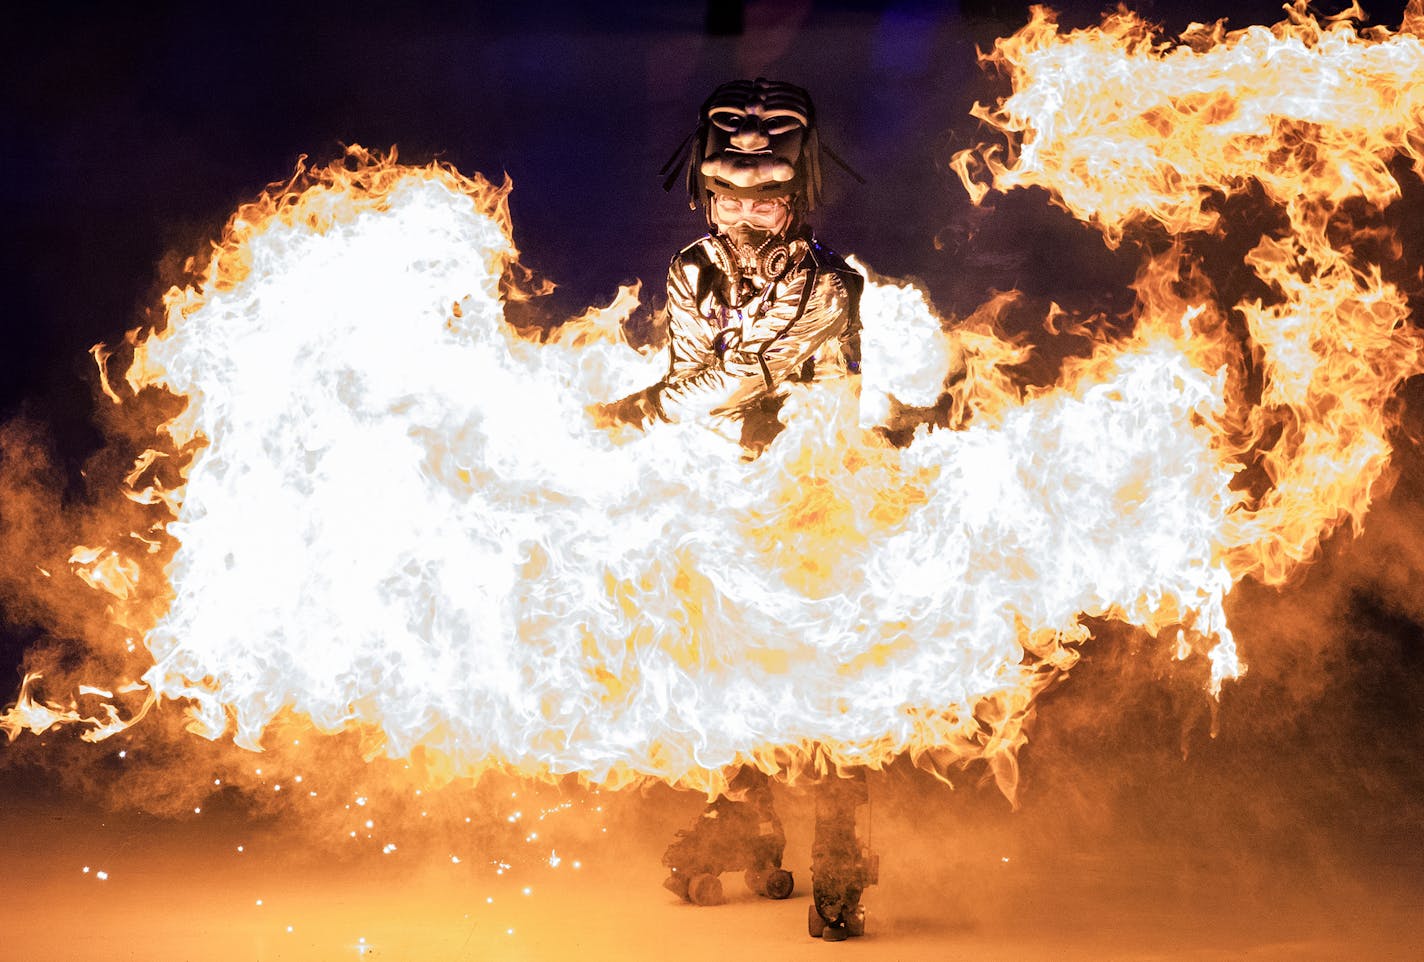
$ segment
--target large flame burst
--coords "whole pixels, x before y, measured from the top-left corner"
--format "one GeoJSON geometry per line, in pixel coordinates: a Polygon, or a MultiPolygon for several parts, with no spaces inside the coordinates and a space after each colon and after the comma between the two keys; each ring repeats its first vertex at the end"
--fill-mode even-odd
{"type": "MultiPolygon", "coordinates": [[[[1404,154],[1424,171],[1424,22],[1416,2],[1399,32],[1314,21],[1297,8],[1276,28],[1196,28],[1169,44],[1128,13],[1065,35],[1044,9],[990,56],[1013,78],[1014,94],[977,115],[1007,135],[1007,147],[977,147],[954,161],[972,195],[1036,184],[1116,245],[1135,224],[1182,236],[1219,232],[1223,197],[1253,190],[1279,209],[1282,224],[1246,255],[1264,293],[1226,309],[1177,244],[1142,268],[1134,332],[1068,364],[1052,388],[1027,390],[1008,373],[1025,352],[977,317],[946,330],[916,289],[873,280],[864,298],[865,381],[792,388],[782,435],[755,460],[709,424],[606,432],[586,408],[658,378],[663,359],[631,350],[618,333],[636,292],[536,340],[503,320],[499,277],[515,255],[503,189],[441,165],[410,167],[354,149],[343,162],[305,172],[236,212],[196,283],[168,292],[164,329],[134,338],[127,390],[162,389],[187,400],[128,478],[134,500],[155,506],[155,524],[121,543],[75,549],[73,572],[111,595],[110,613],[152,656],[140,680],[149,702],[183,702],[196,732],[256,749],[273,719],[292,714],[325,731],[357,727],[397,757],[418,748],[462,774],[497,765],[536,775],[574,773],[609,785],[649,777],[716,790],[724,766],[878,765],[903,752],[938,764],[987,757],[1007,791],[1035,692],[1075,661],[1089,615],[1144,627],[1185,661],[1199,656],[1209,691],[1242,672],[1223,603],[1244,576],[1279,583],[1342,521],[1358,523],[1388,478],[1387,404],[1422,361],[1403,296],[1358,254],[1357,233],[1400,192],[1390,162],[1404,154]],[[875,429],[896,402],[925,406],[948,393],[959,430],[922,431],[901,448],[875,429]],[[181,483],[161,484],[163,462],[180,462],[181,483]]],[[[72,720],[97,739],[133,723],[111,706],[101,718],[34,697],[34,675],[3,722],[12,735],[72,720]]]]}

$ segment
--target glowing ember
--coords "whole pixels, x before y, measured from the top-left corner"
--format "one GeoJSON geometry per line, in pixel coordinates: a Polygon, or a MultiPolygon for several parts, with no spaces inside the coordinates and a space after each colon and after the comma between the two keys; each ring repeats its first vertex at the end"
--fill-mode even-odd
{"type": "MultiPolygon", "coordinates": [[[[995,53],[1014,77],[1015,95],[980,115],[1010,134],[1010,151],[983,148],[955,159],[972,192],[1039,184],[1116,244],[1133,224],[1150,221],[1177,235],[1219,229],[1211,198],[1255,186],[1289,224],[1248,257],[1270,294],[1241,305],[1251,344],[1242,344],[1179,248],[1143,268],[1136,332],[1070,364],[1054,388],[1025,392],[1005,372],[1025,351],[992,335],[992,305],[948,335],[917,291],[873,281],[865,294],[864,396],[849,382],[793,389],[782,416],[788,429],[755,461],[713,427],[694,424],[604,432],[585,409],[660,377],[664,358],[632,352],[617,333],[636,295],[565,325],[545,343],[521,338],[503,321],[498,278],[514,254],[502,189],[438,165],[412,169],[354,148],[346,162],[303,174],[236,213],[199,282],[166,296],[167,329],[135,341],[129,388],[163,388],[188,400],[129,478],[134,500],[168,514],[130,543],[74,550],[74,573],[112,598],[112,617],[141,634],[154,662],[142,678],[153,699],[184,702],[195,732],[255,749],[278,716],[295,713],[325,732],[355,726],[392,756],[421,750],[458,774],[504,765],[535,776],[571,773],[614,785],[645,776],[715,790],[724,765],[879,764],[904,751],[939,764],[985,756],[1008,791],[1033,694],[1075,659],[1088,614],[1170,633],[1176,657],[1194,658],[1210,690],[1241,672],[1223,603],[1241,577],[1281,581],[1343,519],[1359,520],[1387,477],[1386,400],[1422,363],[1400,294],[1371,266],[1352,262],[1345,202],[1382,206],[1398,192],[1387,161],[1404,151],[1423,167],[1419,39],[1310,21],[1232,34],[1194,29],[1183,46],[1162,46],[1129,14],[1065,37],[1044,11],[995,53]],[[947,390],[962,430],[923,433],[899,449],[875,430],[897,401],[926,405],[947,390]],[[164,487],[154,465],[186,458],[182,485],[164,487]],[[1231,483],[1249,461],[1271,482],[1257,490],[1231,483]]],[[[74,720],[100,738],[128,724],[110,704],[102,718],[35,700],[33,674],[2,723],[11,734],[74,720]]]]}

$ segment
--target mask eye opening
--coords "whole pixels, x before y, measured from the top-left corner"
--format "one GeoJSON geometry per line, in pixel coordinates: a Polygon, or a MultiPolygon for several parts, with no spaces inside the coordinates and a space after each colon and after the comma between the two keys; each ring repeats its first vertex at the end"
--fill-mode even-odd
{"type": "Polygon", "coordinates": [[[732,131],[739,129],[744,120],[745,114],[726,108],[719,108],[712,111],[709,116],[710,121],[723,130],[732,131]]]}

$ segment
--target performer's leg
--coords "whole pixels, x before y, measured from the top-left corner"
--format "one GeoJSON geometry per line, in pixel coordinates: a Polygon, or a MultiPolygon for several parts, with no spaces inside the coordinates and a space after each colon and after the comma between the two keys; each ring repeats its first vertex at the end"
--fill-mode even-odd
{"type": "Polygon", "coordinates": [[[869,800],[864,769],[855,769],[848,778],[832,774],[822,777],[816,786],[816,823],[812,854],[813,902],[808,914],[808,930],[812,936],[835,942],[864,932],[864,914],[859,901],[864,889],[878,880],[877,858],[861,847],[856,835],[856,811],[869,800]]]}

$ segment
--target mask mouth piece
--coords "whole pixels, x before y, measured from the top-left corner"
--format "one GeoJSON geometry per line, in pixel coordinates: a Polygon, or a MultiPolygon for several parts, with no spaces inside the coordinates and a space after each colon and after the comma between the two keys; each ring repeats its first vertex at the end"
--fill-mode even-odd
{"type": "Polygon", "coordinates": [[[779,236],[779,232],[742,224],[737,224],[722,230],[723,235],[734,244],[741,247],[747,247],[759,253],[762,248],[775,237],[779,236]]]}

